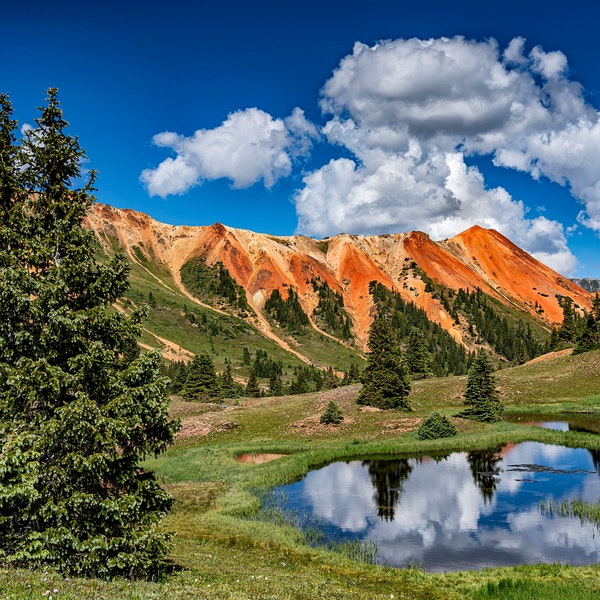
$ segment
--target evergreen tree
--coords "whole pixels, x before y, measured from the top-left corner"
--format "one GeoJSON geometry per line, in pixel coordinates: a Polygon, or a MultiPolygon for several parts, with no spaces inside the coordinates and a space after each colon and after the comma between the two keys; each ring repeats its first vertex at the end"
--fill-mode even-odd
{"type": "Polygon", "coordinates": [[[289,394],[302,394],[310,392],[310,387],[309,382],[306,371],[304,368],[301,367],[296,369],[296,377],[292,381],[289,386],[289,394]]]}
{"type": "Polygon", "coordinates": [[[484,422],[496,422],[500,420],[503,410],[496,387],[496,382],[493,373],[493,366],[486,353],[482,351],[475,360],[469,371],[467,381],[464,404],[466,407],[458,416],[484,422]]]}
{"type": "Polygon", "coordinates": [[[124,256],[117,256],[103,266],[95,261],[96,241],[81,222],[93,202],[93,172],[84,187],[78,187],[84,153],[75,137],[69,136],[55,88],[48,90],[47,104],[19,147],[13,147],[15,126],[7,96],[0,96],[0,353],[0,561],[5,565],[37,567],[47,566],[73,574],[103,576],[147,576],[155,574],[168,553],[168,536],[155,530],[156,523],[169,511],[172,501],[141,463],[146,456],[163,452],[172,441],[179,424],[168,420],[167,378],[161,376],[161,359],[158,353],[140,355],[137,343],[143,311],[127,316],[111,307],[126,290],[129,268],[124,256]]]}
{"type": "Polygon", "coordinates": [[[577,338],[577,319],[571,297],[559,296],[557,298],[563,312],[563,321],[559,329],[558,334],[560,341],[567,344],[570,344],[575,342],[577,338]]]}
{"type": "Polygon", "coordinates": [[[279,396],[283,395],[283,385],[280,372],[280,369],[277,369],[274,364],[269,378],[269,396],[279,396]]]}
{"type": "Polygon", "coordinates": [[[406,398],[410,391],[407,368],[401,356],[400,351],[388,319],[378,314],[371,327],[368,342],[370,351],[367,366],[363,372],[362,379],[363,386],[357,400],[358,404],[369,405],[384,409],[398,409],[408,411],[412,410],[406,398]]]}
{"type": "Polygon", "coordinates": [[[597,349],[600,349],[600,295],[596,292],[592,305],[592,310],[588,316],[585,329],[578,340],[573,352],[575,354],[597,349]]]}
{"type": "Polygon", "coordinates": [[[171,365],[170,372],[166,373],[170,376],[171,382],[169,393],[175,394],[179,394],[184,388],[188,372],[188,364],[184,361],[177,361],[171,365]]]}
{"type": "Polygon", "coordinates": [[[418,429],[417,434],[418,439],[435,439],[455,436],[457,433],[457,429],[446,416],[438,412],[433,412],[430,416],[421,423],[418,429]]]}
{"type": "Polygon", "coordinates": [[[327,390],[337,388],[340,382],[338,378],[335,374],[331,365],[324,374],[321,389],[327,390]]]}
{"type": "Polygon", "coordinates": [[[152,308],[156,308],[157,306],[157,304],[154,296],[152,292],[151,291],[148,293],[147,302],[149,307],[152,308]]]}
{"type": "MultiPolygon", "coordinates": [[[[8,95],[0,93],[0,252],[6,253],[18,243],[15,233],[15,226],[19,232],[24,227],[13,221],[22,214],[23,201],[22,196],[24,191],[19,186],[19,170],[18,147],[16,146],[15,133],[17,126],[16,120],[12,119],[12,107],[8,95]]],[[[2,256],[3,262],[7,261],[10,255],[2,256]]]]}
{"type": "Polygon", "coordinates": [[[409,372],[416,378],[423,378],[430,374],[429,361],[429,356],[424,335],[418,329],[413,327],[410,333],[405,353],[405,359],[409,372]]]}
{"type": "Polygon", "coordinates": [[[259,386],[255,371],[254,369],[251,369],[248,381],[245,388],[245,396],[257,398],[261,396],[261,390],[259,386]]]}
{"type": "Polygon", "coordinates": [[[246,346],[243,349],[243,356],[242,360],[243,364],[249,366],[251,363],[251,358],[249,350],[246,346]]]}
{"type": "Polygon", "coordinates": [[[234,381],[232,371],[231,364],[227,359],[225,371],[221,374],[220,378],[220,383],[221,393],[224,398],[237,398],[241,395],[240,392],[240,385],[234,381]]]}
{"type": "Polygon", "coordinates": [[[300,303],[297,292],[293,288],[289,288],[287,297],[284,301],[279,290],[275,289],[265,303],[264,308],[265,313],[273,318],[280,326],[288,329],[294,332],[299,332],[309,325],[309,320],[300,303]]]}
{"type": "Polygon", "coordinates": [[[347,372],[344,373],[344,376],[342,381],[342,385],[349,385],[360,381],[360,372],[359,368],[357,364],[353,362],[350,366],[347,372]]]}
{"type": "Polygon", "coordinates": [[[325,424],[339,424],[342,422],[343,418],[341,411],[338,405],[332,400],[328,404],[324,412],[320,418],[320,423],[325,424]]]}
{"type": "Polygon", "coordinates": [[[194,356],[194,358],[189,366],[186,381],[182,393],[185,398],[191,400],[208,401],[217,399],[221,397],[221,392],[218,380],[212,360],[209,354],[204,352],[194,356]]]}

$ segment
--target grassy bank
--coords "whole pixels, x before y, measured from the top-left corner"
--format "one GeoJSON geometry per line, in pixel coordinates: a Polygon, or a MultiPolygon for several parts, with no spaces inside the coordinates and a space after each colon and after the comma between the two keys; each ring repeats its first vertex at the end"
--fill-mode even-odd
{"type": "MultiPolygon", "coordinates": [[[[109,598],[113,599],[154,598],[375,598],[524,598],[600,598],[600,568],[538,565],[432,575],[416,568],[396,569],[357,562],[340,553],[308,546],[302,533],[278,519],[257,519],[261,495],[275,485],[293,481],[312,468],[334,460],[406,454],[471,450],[511,442],[533,440],[561,445],[600,448],[600,437],[591,433],[561,432],[508,423],[485,425],[452,417],[460,408],[464,377],[415,382],[410,397],[413,413],[383,412],[357,407],[358,385],[321,393],[278,398],[244,399],[232,407],[202,405],[173,400],[172,415],[182,418],[184,426],[176,444],[164,455],[149,463],[176,499],[174,509],[162,526],[177,533],[172,558],[177,570],[163,581],[152,583],[119,581],[69,580],[51,573],[0,571],[0,598],[109,598]],[[415,434],[420,420],[436,409],[451,417],[460,434],[453,438],[423,442],[415,434]],[[331,398],[338,403],[345,417],[340,426],[321,425],[318,418],[331,398]],[[276,452],[287,455],[268,463],[252,465],[235,460],[239,453],[276,452]]],[[[600,352],[571,357],[560,356],[498,373],[499,386],[508,411],[600,412],[600,352]]]]}

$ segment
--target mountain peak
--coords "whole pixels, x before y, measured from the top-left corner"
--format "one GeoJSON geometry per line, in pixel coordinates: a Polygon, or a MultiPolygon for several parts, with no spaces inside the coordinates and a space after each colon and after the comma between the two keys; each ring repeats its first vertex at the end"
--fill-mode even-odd
{"type": "Polygon", "coordinates": [[[172,275],[173,281],[183,289],[179,269],[191,259],[199,256],[210,266],[218,262],[224,265],[234,280],[245,289],[249,303],[260,319],[265,301],[276,288],[286,297],[288,288],[294,288],[306,314],[312,315],[320,299],[311,282],[321,281],[342,298],[344,307],[351,319],[357,345],[365,347],[373,315],[373,301],[369,292],[370,281],[376,281],[399,293],[405,301],[412,302],[425,311],[431,320],[441,325],[458,341],[463,341],[463,332],[435,293],[428,288],[427,279],[454,291],[479,289],[506,305],[528,314],[532,319],[548,326],[562,321],[562,311],[555,296],[569,296],[580,309],[590,310],[592,295],[537,260],[496,231],[476,225],[446,241],[434,242],[425,232],[415,231],[404,234],[373,236],[339,235],[320,240],[301,236],[279,237],[228,227],[218,222],[210,226],[173,226],[160,223],[139,212],[96,204],[88,212],[87,222],[102,241],[115,238],[135,262],[140,251],[160,262],[172,275]]]}

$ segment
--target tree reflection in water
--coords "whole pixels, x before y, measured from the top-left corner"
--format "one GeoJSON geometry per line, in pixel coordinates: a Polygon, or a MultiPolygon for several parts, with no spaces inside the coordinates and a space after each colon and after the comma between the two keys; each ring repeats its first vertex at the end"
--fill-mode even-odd
{"type": "Polygon", "coordinates": [[[414,468],[409,463],[408,459],[398,459],[396,460],[365,460],[362,464],[368,468],[368,472],[375,490],[373,498],[377,507],[378,515],[381,520],[390,521],[394,521],[395,508],[402,493],[404,483],[414,468]]]}
{"type": "Polygon", "coordinates": [[[588,452],[590,453],[593,463],[595,469],[598,474],[600,475],[600,450],[596,449],[589,449],[588,452]]]}
{"type": "Polygon", "coordinates": [[[491,449],[469,452],[467,455],[467,460],[475,484],[481,492],[485,504],[492,501],[495,490],[499,480],[499,475],[501,471],[499,464],[502,460],[501,447],[497,447],[491,449]]]}

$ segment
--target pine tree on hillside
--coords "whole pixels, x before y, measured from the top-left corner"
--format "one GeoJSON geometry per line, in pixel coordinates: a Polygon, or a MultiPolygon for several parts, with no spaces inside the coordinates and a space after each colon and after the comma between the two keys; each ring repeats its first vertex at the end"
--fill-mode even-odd
{"type": "Polygon", "coordinates": [[[178,424],[168,420],[167,378],[161,376],[161,359],[158,352],[140,355],[136,340],[141,331],[142,310],[127,316],[111,306],[126,291],[129,265],[123,256],[116,256],[104,266],[95,261],[96,241],[81,222],[93,202],[94,173],[81,188],[83,152],[76,138],[69,136],[55,88],[50,90],[35,127],[27,132],[19,147],[14,145],[15,125],[7,96],[0,96],[0,350],[0,562],[5,565],[52,568],[78,575],[143,577],[156,574],[167,555],[169,536],[154,529],[173,501],[141,463],[147,456],[162,453],[173,440],[178,424]]]}
{"type": "Polygon", "coordinates": [[[408,371],[403,360],[389,321],[386,317],[377,315],[371,326],[368,343],[370,351],[367,365],[361,376],[363,386],[357,400],[358,404],[374,406],[383,409],[398,409],[408,411],[412,410],[406,398],[410,391],[410,384],[408,380],[408,371]]]}
{"type": "Polygon", "coordinates": [[[255,370],[251,369],[248,381],[245,388],[245,392],[244,392],[246,396],[251,397],[257,398],[261,396],[261,390],[258,383],[255,370]]]}
{"type": "Polygon", "coordinates": [[[280,396],[284,393],[282,380],[280,370],[276,367],[275,363],[273,363],[269,380],[269,396],[280,396]]]}
{"type": "Polygon", "coordinates": [[[183,361],[176,361],[167,365],[165,368],[165,373],[170,379],[169,394],[179,394],[184,387],[187,376],[187,372],[188,366],[186,362],[182,360],[183,361]]]}
{"type": "Polygon", "coordinates": [[[484,422],[496,422],[500,420],[503,410],[503,406],[500,400],[496,386],[496,382],[493,372],[493,366],[486,353],[482,351],[477,357],[469,371],[464,399],[465,409],[458,416],[484,422]]]}
{"type": "Polygon", "coordinates": [[[573,353],[577,354],[591,350],[600,349],[600,295],[596,292],[592,305],[592,309],[587,319],[586,326],[575,347],[573,353]]]}
{"type": "Polygon", "coordinates": [[[221,396],[221,391],[213,362],[209,354],[205,352],[195,355],[188,369],[188,373],[182,393],[185,398],[190,400],[209,401],[218,400],[221,396]]]}
{"type": "Polygon", "coordinates": [[[325,372],[323,376],[323,381],[321,389],[326,390],[337,388],[340,384],[340,382],[334,371],[331,365],[325,372]]]}
{"type": "Polygon", "coordinates": [[[411,375],[416,379],[427,377],[431,372],[429,364],[429,356],[424,335],[418,329],[413,327],[409,335],[408,343],[406,348],[405,355],[406,364],[411,375]]]}
{"type": "Polygon", "coordinates": [[[580,316],[575,310],[572,298],[565,296],[557,296],[557,300],[563,312],[563,320],[559,328],[554,330],[550,342],[550,350],[557,350],[575,344],[585,329],[585,318],[580,316]]]}
{"type": "Polygon", "coordinates": [[[353,362],[350,366],[347,372],[345,372],[341,385],[349,385],[360,381],[360,370],[357,364],[353,362]]]}
{"type": "Polygon", "coordinates": [[[225,398],[238,398],[241,394],[241,385],[235,382],[232,372],[231,364],[227,359],[225,371],[219,376],[220,383],[221,395],[225,398]]]}

